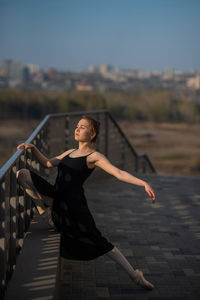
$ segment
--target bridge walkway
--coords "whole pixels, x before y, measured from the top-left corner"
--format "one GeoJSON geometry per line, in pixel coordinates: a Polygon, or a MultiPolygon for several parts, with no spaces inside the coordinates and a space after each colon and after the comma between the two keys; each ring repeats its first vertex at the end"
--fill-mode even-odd
{"type": "Polygon", "coordinates": [[[122,267],[105,255],[91,261],[82,261],[62,260],[59,267],[58,262],[59,236],[45,224],[41,218],[35,215],[30,226],[33,238],[25,241],[23,263],[17,263],[17,266],[8,288],[5,300],[22,299],[35,299],[45,300],[49,299],[72,300],[184,300],[195,300],[200,299],[200,220],[199,216],[200,210],[200,178],[196,177],[159,175],[155,174],[132,173],[136,176],[145,180],[154,188],[157,197],[156,203],[152,204],[150,199],[142,187],[122,182],[111,176],[106,180],[93,182],[85,186],[85,193],[88,200],[88,204],[98,227],[109,240],[121,250],[133,267],[141,269],[147,278],[157,287],[151,291],[144,290],[133,282],[122,267]],[[26,270],[23,276],[24,265],[32,265],[32,269],[26,270]],[[27,260],[27,264],[24,263],[25,256],[27,260]]]}

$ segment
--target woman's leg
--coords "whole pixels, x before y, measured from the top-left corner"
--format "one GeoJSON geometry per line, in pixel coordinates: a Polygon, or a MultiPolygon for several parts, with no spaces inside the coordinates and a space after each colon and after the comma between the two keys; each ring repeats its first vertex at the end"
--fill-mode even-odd
{"type": "Polygon", "coordinates": [[[134,270],[133,268],[125,257],[119,249],[115,246],[114,247],[111,251],[110,251],[105,254],[109,256],[109,257],[121,265],[127,272],[130,278],[136,282],[139,285],[147,289],[153,289],[154,287],[153,285],[144,278],[143,273],[139,270],[138,269],[134,270]]]}
{"type": "Polygon", "coordinates": [[[109,256],[109,257],[117,262],[126,270],[129,275],[133,274],[134,270],[133,268],[125,257],[121,252],[115,245],[114,248],[110,251],[105,254],[109,256]]]}
{"type": "Polygon", "coordinates": [[[44,215],[47,219],[50,226],[54,228],[53,223],[51,219],[51,209],[53,201],[53,198],[41,194],[35,187],[32,180],[30,173],[28,169],[23,168],[23,169],[18,170],[16,175],[17,181],[24,189],[28,195],[32,197],[35,204],[40,215],[44,215]],[[45,206],[45,205],[49,207],[47,209],[45,206]]]}
{"type": "Polygon", "coordinates": [[[18,170],[16,175],[17,181],[24,189],[28,195],[32,197],[34,199],[34,203],[35,203],[38,209],[38,212],[41,214],[46,210],[45,205],[50,206],[52,206],[52,203],[53,199],[38,192],[33,183],[30,173],[28,169],[21,169],[19,170],[18,170]]]}

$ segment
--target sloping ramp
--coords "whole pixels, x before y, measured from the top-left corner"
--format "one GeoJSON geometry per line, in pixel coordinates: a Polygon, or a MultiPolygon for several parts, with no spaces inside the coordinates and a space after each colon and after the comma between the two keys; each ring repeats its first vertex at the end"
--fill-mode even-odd
{"type": "Polygon", "coordinates": [[[53,299],[55,291],[56,275],[58,264],[58,260],[60,236],[53,229],[49,228],[43,218],[37,214],[34,214],[34,216],[24,241],[22,249],[22,253],[18,255],[16,268],[8,285],[7,291],[5,296],[5,300],[30,300],[28,299],[37,300],[48,300],[53,299]]]}

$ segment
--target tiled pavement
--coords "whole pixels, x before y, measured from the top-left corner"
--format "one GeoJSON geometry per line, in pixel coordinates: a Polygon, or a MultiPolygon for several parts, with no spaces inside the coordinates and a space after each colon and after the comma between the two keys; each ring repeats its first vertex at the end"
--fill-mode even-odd
{"type": "Polygon", "coordinates": [[[125,270],[106,255],[90,261],[79,261],[65,260],[61,267],[60,294],[60,300],[133,300],[195,300],[200,299],[200,178],[180,176],[153,175],[133,174],[147,181],[156,192],[156,203],[152,204],[150,199],[142,187],[122,182],[112,177],[104,182],[94,183],[84,187],[90,210],[94,217],[97,226],[105,237],[120,249],[134,268],[140,268],[144,273],[146,278],[156,286],[155,290],[147,291],[136,285],[129,277],[125,270]]]}

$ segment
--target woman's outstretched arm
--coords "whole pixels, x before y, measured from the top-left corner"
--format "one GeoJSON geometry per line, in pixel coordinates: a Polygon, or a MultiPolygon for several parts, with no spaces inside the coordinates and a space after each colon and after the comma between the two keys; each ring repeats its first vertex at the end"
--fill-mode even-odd
{"type": "Polygon", "coordinates": [[[94,165],[99,167],[108,173],[114,176],[121,181],[128,182],[126,183],[134,184],[140,186],[144,186],[145,190],[152,199],[152,201],[155,201],[155,195],[154,191],[147,182],[136,177],[124,170],[122,170],[116,167],[102,154],[98,152],[96,152],[91,155],[91,159],[95,160],[93,161],[94,165]]]}

